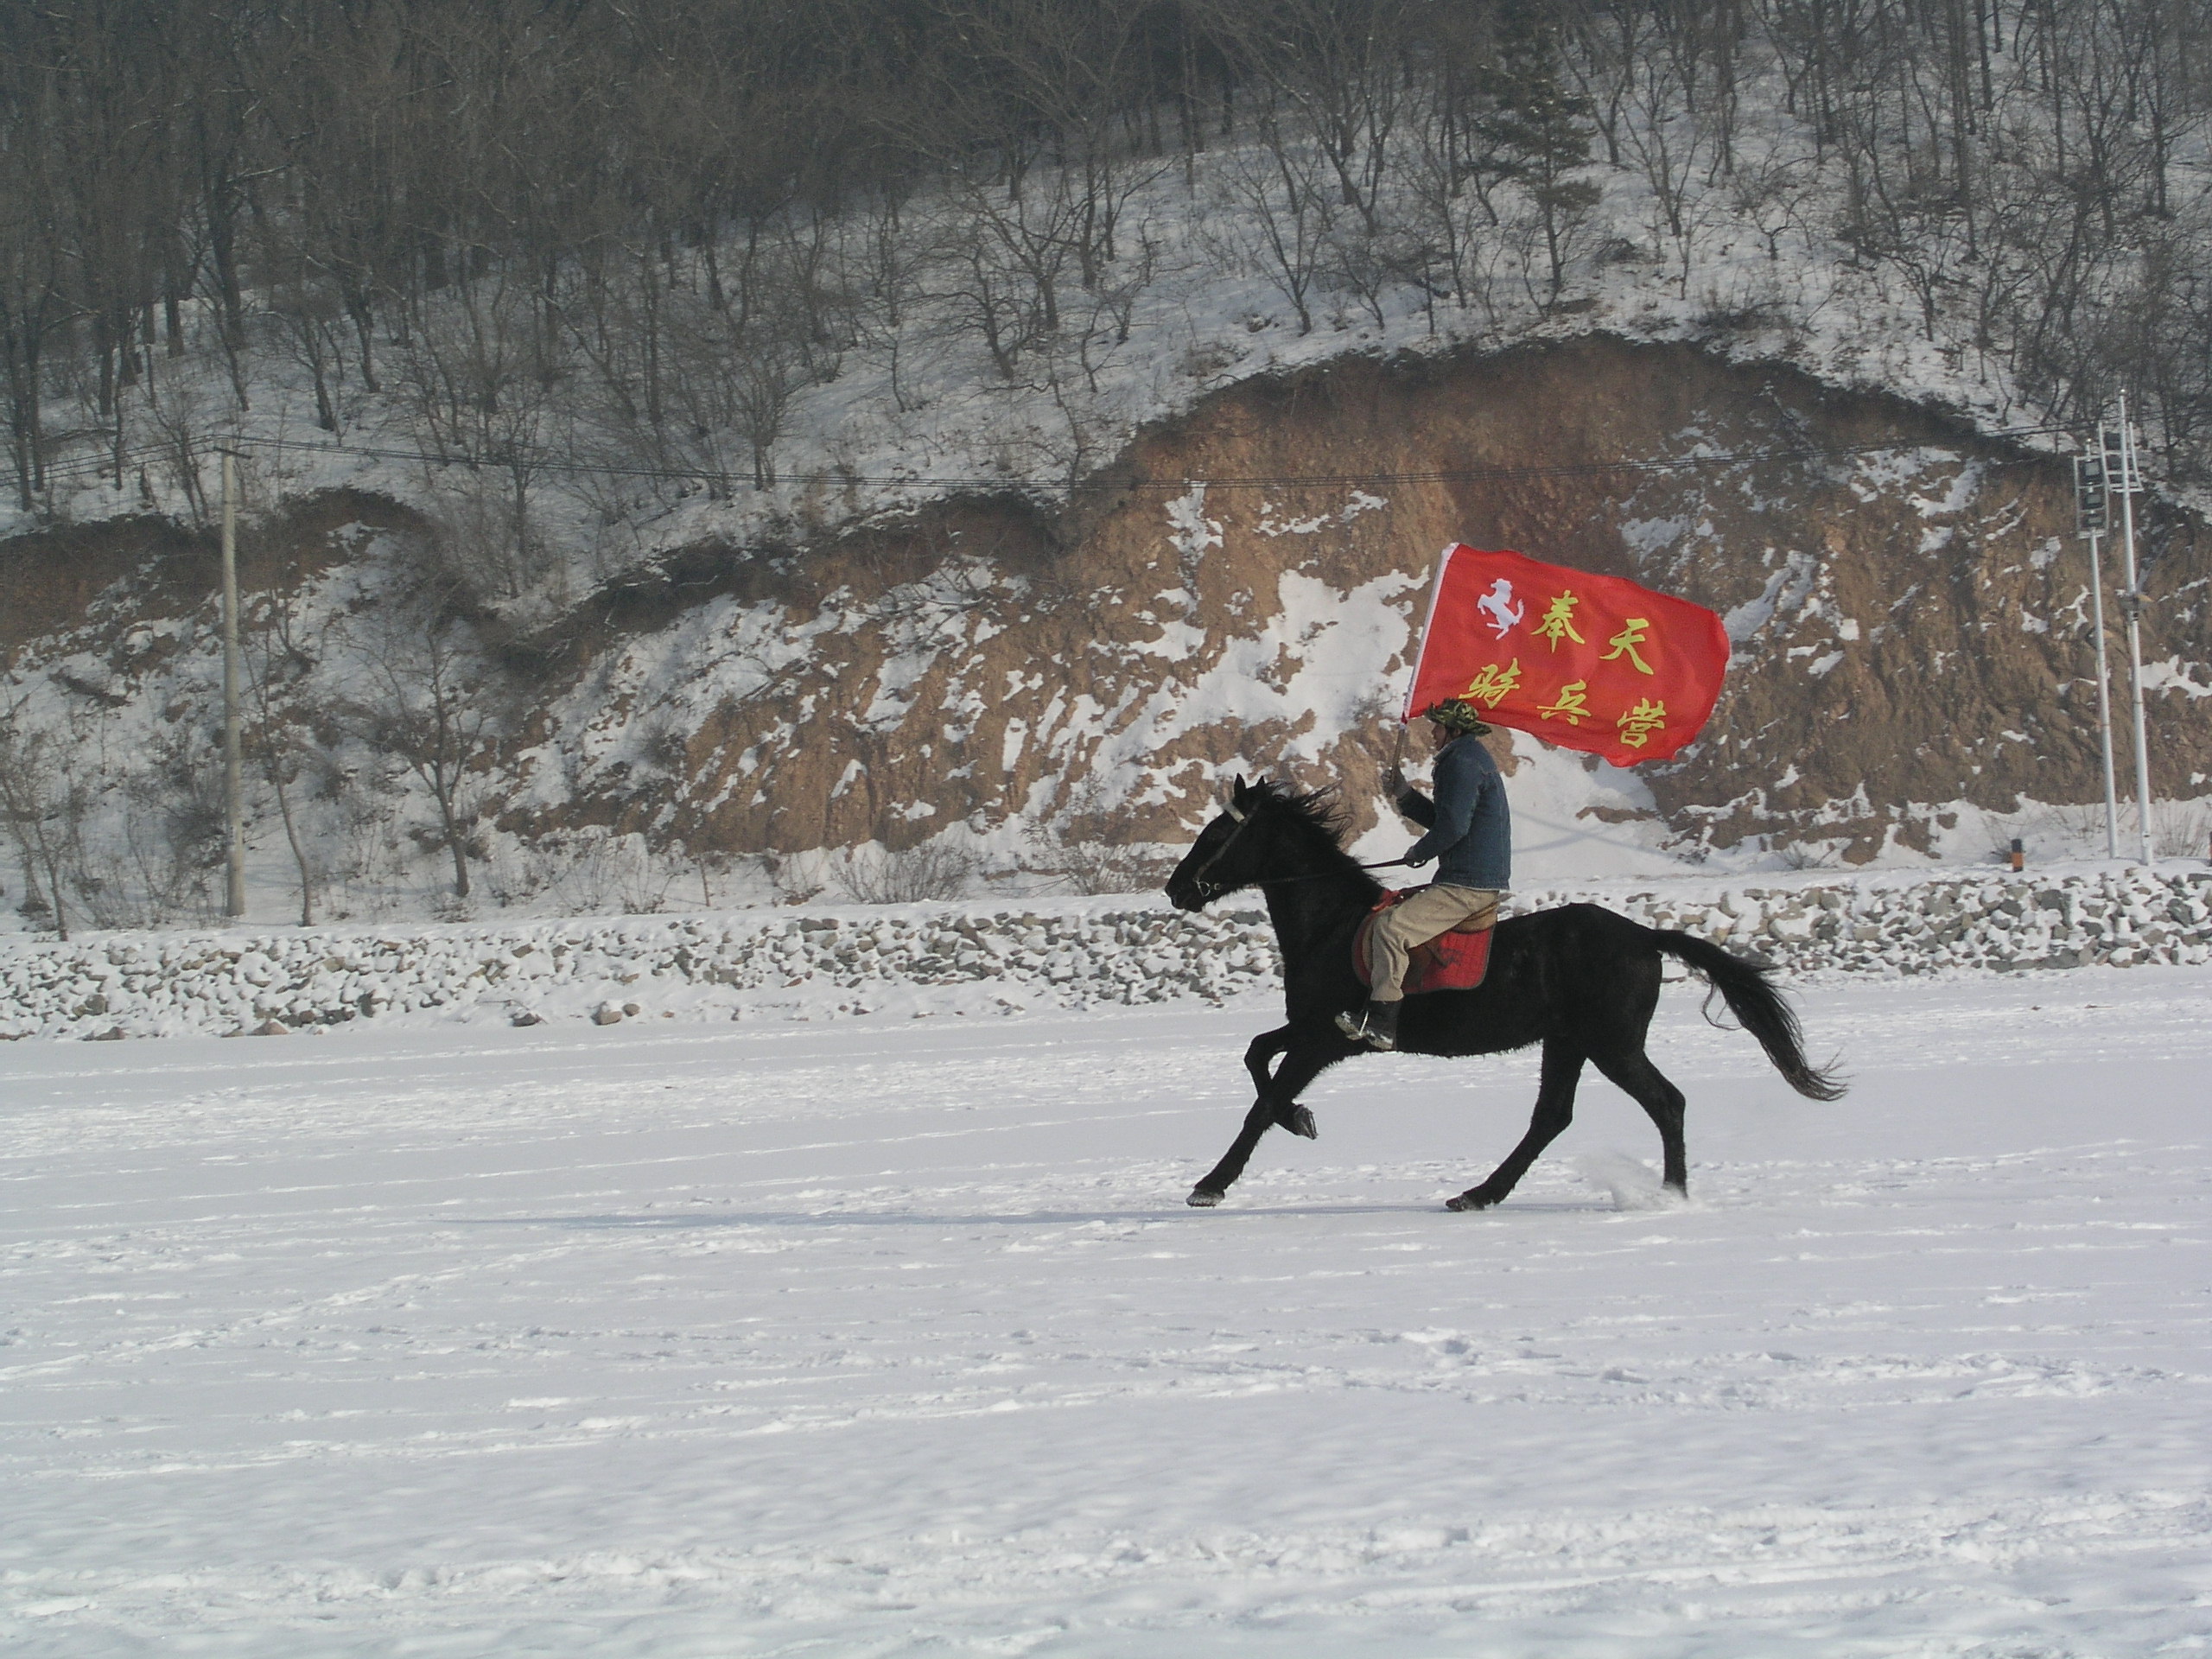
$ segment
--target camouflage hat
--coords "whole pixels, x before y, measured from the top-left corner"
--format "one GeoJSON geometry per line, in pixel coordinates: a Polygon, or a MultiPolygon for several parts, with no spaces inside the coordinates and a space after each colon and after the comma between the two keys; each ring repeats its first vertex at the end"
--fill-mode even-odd
{"type": "Polygon", "coordinates": [[[1426,718],[1457,734],[1485,734],[1491,729],[1475,706],[1459,699],[1451,699],[1438,703],[1427,711],[1426,718]]]}

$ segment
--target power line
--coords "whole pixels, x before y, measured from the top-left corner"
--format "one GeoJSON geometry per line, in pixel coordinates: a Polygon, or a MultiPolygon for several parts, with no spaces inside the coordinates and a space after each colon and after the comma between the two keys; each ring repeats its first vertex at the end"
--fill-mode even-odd
{"type": "MultiPolygon", "coordinates": [[[[1210,488],[1300,488],[1508,480],[1624,474],[1661,474],[1764,461],[1888,453],[1940,447],[1927,441],[1895,440],[1862,444],[1775,448],[1672,457],[1513,467],[1496,466],[1334,474],[1185,475],[1166,479],[1107,476],[1053,483],[997,475],[869,474],[840,472],[791,474],[785,481],[795,486],[912,487],[949,491],[1182,491],[1201,486],[1210,488]]],[[[591,473],[603,476],[679,481],[702,481],[726,475],[714,469],[620,466],[559,458],[543,453],[474,460],[425,451],[304,442],[286,439],[239,437],[224,441],[232,445],[472,467],[521,466],[537,472],[591,473]]],[[[1981,442],[2004,442],[2070,432],[2064,425],[2042,425],[1972,435],[1981,442]]],[[[2037,457],[1989,464],[2026,464],[2037,457]]]]}
{"type": "MultiPolygon", "coordinates": [[[[844,471],[789,474],[785,482],[797,486],[912,488],[952,493],[1185,492],[1191,489],[1299,489],[1529,480],[1623,474],[1652,475],[1777,461],[1813,460],[1945,447],[1925,440],[1894,440],[1849,445],[1779,447],[1668,457],[1516,466],[1485,466],[1332,474],[1243,474],[1148,478],[1110,475],[1050,483],[1000,474],[857,474],[844,471]]],[[[728,476],[718,469],[624,466],[535,452],[474,458],[438,452],[238,435],[207,442],[207,449],[264,449],[478,469],[518,466],[532,472],[696,483],[728,476]]],[[[48,463],[42,470],[48,478],[105,473],[119,466],[111,453],[48,463]]],[[[2002,442],[2071,432],[2070,427],[2050,424],[1971,435],[1980,442],[2002,442]]],[[[179,454],[173,445],[159,444],[125,449],[119,461],[124,467],[179,454]]],[[[2031,464],[2037,456],[1986,462],[1993,465],[2031,464]]]]}
{"type": "Polygon", "coordinates": [[[168,444],[151,444],[123,450],[119,460],[114,452],[44,462],[39,469],[44,477],[70,477],[104,473],[122,467],[129,467],[159,457],[175,455],[178,452],[168,444]]]}

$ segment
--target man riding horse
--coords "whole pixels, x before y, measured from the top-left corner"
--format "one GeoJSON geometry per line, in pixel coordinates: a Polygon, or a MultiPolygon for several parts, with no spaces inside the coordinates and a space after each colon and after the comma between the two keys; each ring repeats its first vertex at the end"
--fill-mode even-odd
{"type": "Polygon", "coordinates": [[[1510,811],[1502,773],[1480,739],[1491,730],[1474,706],[1455,698],[1435,705],[1427,715],[1439,747],[1433,768],[1434,800],[1412,787],[1395,765],[1384,780],[1397,810],[1427,830],[1406,854],[1405,863],[1417,868],[1434,861],[1439,868],[1433,883],[1412,893],[1376,917],[1369,939],[1370,996],[1363,1007],[1338,1014],[1335,1023],[1346,1035],[1382,1051],[1395,1050],[1408,955],[1416,947],[1456,928],[1476,931],[1494,923],[1499,899],[1510,884],[1510,811]]]}

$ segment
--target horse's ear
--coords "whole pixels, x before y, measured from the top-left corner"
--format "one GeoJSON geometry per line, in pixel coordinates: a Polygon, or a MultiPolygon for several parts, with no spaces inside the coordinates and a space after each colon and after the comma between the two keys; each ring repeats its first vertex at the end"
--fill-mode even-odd
{"type": "Polygon", "coordinates": [[[1252,792],[1242,773],[1235,776],[1230,798],[1241,805],[1248,802],[1252,792]]]}

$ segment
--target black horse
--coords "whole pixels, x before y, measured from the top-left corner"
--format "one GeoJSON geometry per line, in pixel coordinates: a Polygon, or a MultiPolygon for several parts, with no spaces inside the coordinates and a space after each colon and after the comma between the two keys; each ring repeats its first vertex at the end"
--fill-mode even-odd
{"type": "MultiPolygon", "coordinates": [[[[1482,1210],[1505,1198],[1546,1147],[1570,1124],[1577,1084],[1586,1060],[1638,1102],[1660,1129],[1666,1186],[1687,1194],[1682,1094],[1648,1058],[1644,1042],[1661,987],[1662,955],[1674,957],[1705,976],[1796,1092],[1819,1101],[1840,1098],[1844,1084],[1807,1064],[1794,1011],[1766,979],[1770,969],[1682,931],[1651,929],[1594,905],[1570,904],[1498,923],[1486,980],[1478,989],[1411,995],[1402,1009],[1398,1043],[1403,1052],[1455,1057],[1504,1052],[1543,1043],[1539,1093],[1527,1135],[1489,1178],[1447,1202],[1451,1211],[1482,1210]]],[[[1167,881],[1165,892],[1179,909],[1196,911],[1222,895],[1252,886],[1263,889],[1284,963],[1287,1023],[1254,1039],[1244,1057],[1258,1095],[1230,1148],[1188,1197],[1195,1207],[1217,1205],[1271,1125],[1314,1138],[1314,1118],[1296,1097],[1325,1068],[1370,1050],[1338,1032],[1332,1017],[1363,999],[1351,954],[1353,931],[1380,897],[1381,887],[1342,849],[1343,819],[1326,792],[1300,793],[1265,780],[1251,786],[1238,779],[1223,815],[1210,823],[1167,881]]]]}

